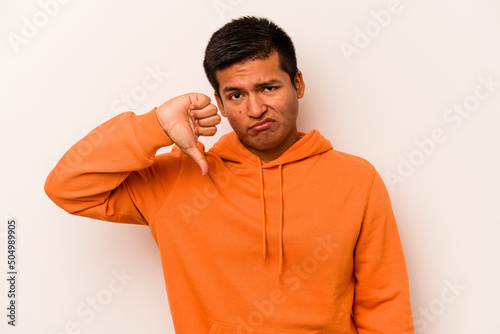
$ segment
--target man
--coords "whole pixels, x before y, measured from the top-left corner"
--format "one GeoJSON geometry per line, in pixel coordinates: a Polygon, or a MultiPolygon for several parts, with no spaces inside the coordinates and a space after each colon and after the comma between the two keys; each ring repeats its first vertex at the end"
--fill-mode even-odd
{"type": "Polygon", "coordinates": [[[171,312],[177,333],[274,333],[414,333],[404,257],[387,192],[379,175],[367,161],[332,149],[331,144],[317,131],[302,133],[297,130],[298,101],[304,94],[305,87],[302,74],[297,68],[293,43],[285,32],[267,19],[244,17],[228,23],[213,35],[206,49],[204,67],[208,78],[214,88],[218,107],[235,131],[225,135],[206,153],[197,137],[213,135],[220,120],[216,108],[204,94],[192,93],[173,98],[143,115],[137,116],[130,112],[119,115],[95,129],[67,152],[48,177],[45,189],[52,200],[70,213],[110,221],[148,225],[160,251],[171,312]],[[171,153],[155,156],[158,148],[176,143],[171,153]]]}

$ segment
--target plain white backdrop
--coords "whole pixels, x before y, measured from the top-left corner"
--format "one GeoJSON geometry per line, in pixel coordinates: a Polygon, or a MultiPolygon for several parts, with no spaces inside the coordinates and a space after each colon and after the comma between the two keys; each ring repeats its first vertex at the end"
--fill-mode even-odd
{"type": "MultiPolygon", "coordinates": [[[[407,261],[417,334],[458,334],[499,333],[499,313],[500,195],[500,150],[500,2],[493,0],[263,1],[239,0],[156,1],[34,0],[0,3],[0,104],[1,108],[0,277],[7,277],[7,220],[18,219],[18,271],[16,327],[7,325],[7,280],[0,279],[1,333],[90,333],[173,333],[158,251],[147,227],[114,224],[71,216],[54,205],[43,192],[44,179],[57,161],[70,146],[104,120],[129,109],[140,115],[174,96],[193,91],[213,95],[202,68],[203,51],[211,34],[230,19],[244,15],[266,16],[282,26],[294,40],[306,85],[306,94],[300,105],[299,131],[320,130],[338,150],[364,157],[373,163],[384,178],[390,192],[407,261]]],[[[225,119],[216,138],[201,139],[207,147],[230,129],[225,119]]]]}

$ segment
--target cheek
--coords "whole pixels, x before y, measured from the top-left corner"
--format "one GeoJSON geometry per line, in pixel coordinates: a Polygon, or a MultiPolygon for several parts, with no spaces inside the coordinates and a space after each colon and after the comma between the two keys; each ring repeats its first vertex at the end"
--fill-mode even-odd
{"type": "Polygon", "coordinates": [[[240,115],[241,115],[241,111],[234,111],[230,113],[227,113],[227,118],[229,123],[233,129],[237,130],[243,127],[240,115]]]}
{"type": "Polygon", "coordinates": [[[238,104],[233,106],[227,111],[228,117],[230,117],[234,120],[239,121],[243,120],[245,118],[246,114],[244,111],[244,106],[238,104]]]}
{"type": "Polygon", "coordinates": [[[230,119],[234,120],[241,116],[241,109],[237,106],[226,106],[225,110],[226,116],[229,120],[230,119]]]}
{"type": "Polygon", "coordinates": [[[283,117],[286,121],[293,122],[296,120],[298,113],[298,101],[294,100],[290,101],[290,102],[283,106],[283,117]]]}

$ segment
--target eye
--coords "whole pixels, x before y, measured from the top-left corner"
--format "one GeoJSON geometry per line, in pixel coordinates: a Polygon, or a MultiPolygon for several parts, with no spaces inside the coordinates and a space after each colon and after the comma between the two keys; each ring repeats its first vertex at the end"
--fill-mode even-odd
{"type": "Polygon", "coordinates": [[[269,92],[273,91],[278,88],[275,86],[268,86],[264,88],[264,91],[269,92]]]}
{"type": "Polygon", "coordinates": [[[231,94],[228,98],[231,100],[236,100],[240,98],[241,96],[241,94],[239,93],[233,93],[235,94],[231,94]]]}

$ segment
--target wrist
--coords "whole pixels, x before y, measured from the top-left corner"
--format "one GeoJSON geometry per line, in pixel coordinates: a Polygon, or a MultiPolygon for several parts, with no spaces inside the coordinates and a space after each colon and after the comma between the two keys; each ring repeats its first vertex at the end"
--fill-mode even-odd
{"type": "Polygon", "coordinates": [[[162,147],[172,145],[173,143],[165,132],[157,115],[157,107],[145,114],[140,115],[133,117],[133,126],[137,138],[147,155],[152,156],[156,155],[156,151],[162,147]]]}

